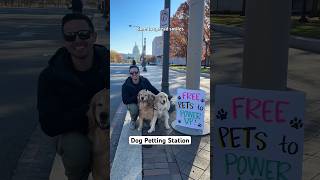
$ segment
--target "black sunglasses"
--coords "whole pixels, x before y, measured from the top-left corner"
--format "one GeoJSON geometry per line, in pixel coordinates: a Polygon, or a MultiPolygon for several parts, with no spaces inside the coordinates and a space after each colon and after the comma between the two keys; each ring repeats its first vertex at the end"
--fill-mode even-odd
{"type": "Polygon", "coordinates": [[[134,71],[129,73],[132,75],[137,74],[140,72],[138,71],[134,71]]]}
{"type": "Polygon", "coordinates": [[[78,36],[81,40],[86,40],[90,38],[91,37],[91,33],[93,33],[89,30],[81,30],[77,32],[72,32],[64,33],[63,36],[64,34],[64,39],[67,41],[72,42],[70,41],[75,41],[76,39],[77,34],[78,36]]]}

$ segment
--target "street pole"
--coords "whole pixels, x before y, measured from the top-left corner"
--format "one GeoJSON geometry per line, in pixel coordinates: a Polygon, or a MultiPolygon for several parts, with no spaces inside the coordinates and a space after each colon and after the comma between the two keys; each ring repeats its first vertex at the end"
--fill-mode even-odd
{"type": "Polygon", "coordinates": [[[169,75],[169,49],[170,41],[169,43],[170,35],[170,0],[165,0],[164,8],[166,9],[167,7],[169,10],[168,27],[167,31],[164,31],[163,34],[163,59],[162,78],[162,82],[161,87],[162,85],[162,90],[160,91],[164,92],[170,96],[169,89],[169,81],[168,83],[169,75]]]}
{"type": "Polygon", "coordinates": [[[291,0],[264,0],[256,1],[252,0],[247,2],[246,12],[245,43],[244,42],[243,71],[242,86],[246,88],[276,90],[285,90],[287,83],[288,52],[289,42],[289,33],[291,10],[291,0]]]}
{"type": "Polygon", "coordinates": [[[142,39],[141,44],[142,42],[141,50],[141,54],[140,61],[141,65],[143,61],[143,31],[141,31],[142,33],[142,39]]]}
{"type": "Polygon", "coordinates": [[[187,70],[186,87],[187,89],[191,89],[198,90],[200,86],[200,77],[201,61],[201,57],[203,37],[203,30],[204,8],[204,0],[190,0],[188,1],[189,7],[189,17],[188,34],[187,63],[187,70]]]}

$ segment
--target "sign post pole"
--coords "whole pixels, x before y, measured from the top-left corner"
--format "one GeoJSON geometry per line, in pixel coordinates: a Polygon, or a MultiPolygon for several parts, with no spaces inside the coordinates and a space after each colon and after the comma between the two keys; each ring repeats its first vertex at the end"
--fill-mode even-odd
{"type": "Polygon", "coordinates": [[[169,16],[167,26],[168,27],[167,31],[163,31],[163,59],[162,76],[162,82],[161,86],[162,90],[161,91],[166,93],[169,97],[170,96],[169,87],[169,54],[170,36],[170,0],[165,0],[164,8],[167,9],[168,9],[168,14],[169,16]]]}

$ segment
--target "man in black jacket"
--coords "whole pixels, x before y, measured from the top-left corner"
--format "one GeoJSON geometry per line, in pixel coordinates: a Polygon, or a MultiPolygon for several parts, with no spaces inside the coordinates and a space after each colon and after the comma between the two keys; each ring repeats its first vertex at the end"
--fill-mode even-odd
{"type": "Polygon", "coordinates": [[[108,51],[105,47],[94,44],[97,36],[92,23],[87,16],[80,14],[66,14],[62,21],[62,32],[64,39],[64,47],[58,49],[54,56],[50,59],[49,64],[40,74],[38,84],[38,102],[37,106],[39,113],[39,121],[44,132],[51,137],[58,136],[58,142],[57,151],[61,156],[65,169],[65,173],[69,180],[87,180],[91,169],[91,142],[87,136],[88,128],[88,119],[86,115],[89,108],[89,103],[94,94],[106,87],[109,90],[109,55],[108,51]]]}
{"type": "Polygon", "coordinates": [[[135,124],[139,113],[139,109],[137,103],[137,96],[140,90],[145,89],[147,89],[156,95],[160,92],[153,86],[152,86],[148,79],[142,76],[140,76],[140,72],[138,66],[134,65],[129,66],[129,71],[130,77],[127,78],[125,82],[122,86],[122,97],[123,103],[127,105],[127,109],[129,110],[131,118],[130,126],[130,129],[135,129],[135,124]]]}

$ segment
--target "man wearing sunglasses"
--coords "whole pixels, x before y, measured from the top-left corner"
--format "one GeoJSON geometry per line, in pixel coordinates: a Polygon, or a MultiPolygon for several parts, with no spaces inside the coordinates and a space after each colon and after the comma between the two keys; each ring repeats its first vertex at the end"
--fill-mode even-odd
{"type": "Polygon", "coordinates": [[[58,136],[57,152],[61,155],[65,170],[65,173],[69,180],[87,180],[91,169],[91,142],[87,136],[88,128],[88,123],[87,112],[89,108],[89,103],[94,94],[101,90],[105,87],[109,88],[109,52],[105,47],[94,44],[96,40],[97,34],[91,21],[88,17],[82,14],[66,14],[62,20],[62,35],[64,39],[64,46],[57,51],[49,61],[48,66],[40,73],[38,84],[38,102],[37,106],[39,113],[39,121],[44,132],[51,137],[58,136]]]}
{"type": "Polygon", "coordinates": [[[140,90],[144,89],[148,90],[157,95],[159,92],[155,87],[151,85],[150,81],[146,78],[142,76],[140,76],[140,72],[138,66],[134,65],[129,66],[129,71],[130,77],[127,78],[125,82],[122,86],[122,97],[123,103],[127,105],[127,109],[129,110],[131,118],[131,121],[129,125],[130,129],[135,129],[136,127],[136,121],[139,113],[139,109],[137,103],[137,96],[140,90]]]}

